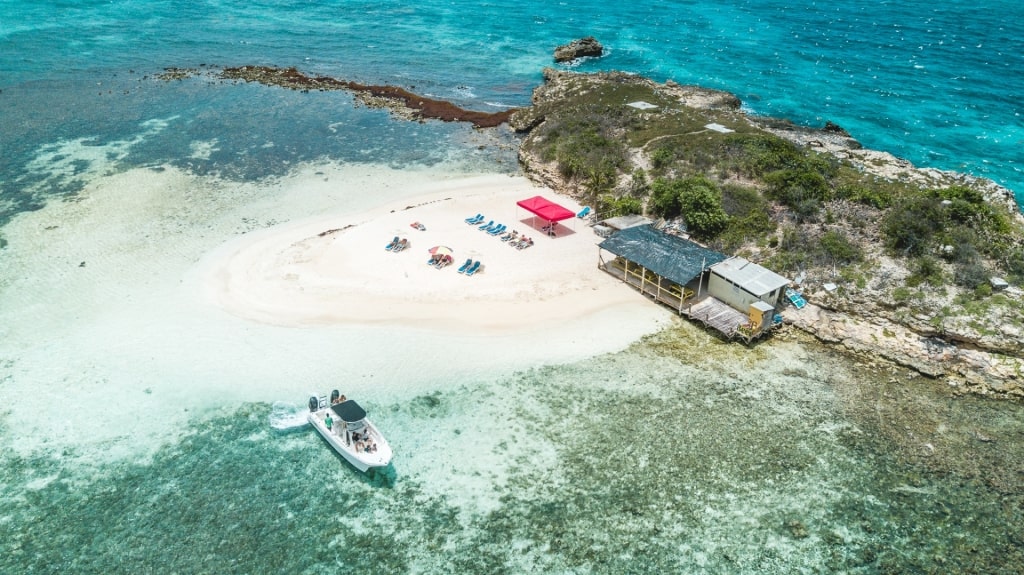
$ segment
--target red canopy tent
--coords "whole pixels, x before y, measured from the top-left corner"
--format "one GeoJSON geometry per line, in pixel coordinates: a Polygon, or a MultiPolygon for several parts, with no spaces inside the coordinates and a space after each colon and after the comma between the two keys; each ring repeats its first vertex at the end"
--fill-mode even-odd
{"type": "Polygon", "coordinates": [[[523,208],[549,222],[556,222],[572,218],[577,214],[560,205],[550,201],[540,196],[536,196],[531,198],[519,201],[517,205],[523,208]]]}

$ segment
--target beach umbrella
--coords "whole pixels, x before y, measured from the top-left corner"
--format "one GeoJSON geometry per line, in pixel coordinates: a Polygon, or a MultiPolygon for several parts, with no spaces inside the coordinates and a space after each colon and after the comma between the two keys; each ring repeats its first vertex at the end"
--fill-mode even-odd
{"type": "Polygon", "coordinates": [[[437,256],[449,256],[454,252],[451,248],[444,246],[434,246],[428,250],[430,254],[437,256]]]}

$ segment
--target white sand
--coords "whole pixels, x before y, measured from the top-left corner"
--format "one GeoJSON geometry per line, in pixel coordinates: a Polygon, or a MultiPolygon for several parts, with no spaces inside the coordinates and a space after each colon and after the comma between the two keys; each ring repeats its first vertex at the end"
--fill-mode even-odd
{"type": "Polygon", "coordinates": [[[340,388],[371,406],[376,402],[402,402],[423,393],[494,380],[520,369],[578,360],[621,348],[670,321],[671,315],[597,269],[597,237],[577,220],[575,232],[551,239],[537,232],[535,245],[521,252],[462,222],[477,211],[522,231],[528,216],[514,201],[541,193],[574,209],[576,205],[516,178],[500,175],[471,176],[442,168],[398,171],[381,166],[302,165],[290,176],[250,185],[190,176],[173,169],[94,176],[76,202],[52,202],[43,209],[21,215],[2,230],[10,244],[0,255],[0,388],[5,442],[24,453],[49,451],[93,461],[142,456],[177,436],[193,418],[253,401],[304,403],[309,394],[340,388]],[[427,248],[443,243],[452,247],[458,265],[440,271],[426,266],[427,248]],[[409,237],[414,245],[403,253],[388,253],[383,247],[395,234],[409,237]],[[454,269],[469,257],[483,261],[485,270],[471,278],[454,269]],[[408,226],[416,219],[428,226],[422,233],[408,226]],[[319,233],[336,227],[347,229],[319,238],[319,233]]]}
{"type": "Polygon", "coordinates": [[[507,330],[545,326],[556,329],[558,324],[616,306],[635,304],[638,296],[598,270],[598,238],[582,220],[567,220],[557,225],[555,238],[540,229],[548,223],[517,206],[516,201],[540,194],[577,212],[581,207],[572,200],[535,187],[523,178],[494,175],[449,182],[440,189],[360,214],[339,214],[300,221],[248,235],[232,243],[205,262],[209,293],[218,303],[239,316],[275,324],[294,325],[317,323],[392,323],[443,330],[507,330]],[[534,239],[534,245],[520,250],[464,221],[479,213],[486,216],[484,223],[493,221],[534,239]],[[452,250],[454,263],[440,270],[428,264],[430,247],[445,246],[452,250]],[[410,240],[410,247],[394,254],[384,248],[396,236],[410,240]],[[457,271],[467,259],[481,262],[481,270],[469,277],[457,271]],[[427,230],[412,229],[412,222],[423,223],[427,230]]]}

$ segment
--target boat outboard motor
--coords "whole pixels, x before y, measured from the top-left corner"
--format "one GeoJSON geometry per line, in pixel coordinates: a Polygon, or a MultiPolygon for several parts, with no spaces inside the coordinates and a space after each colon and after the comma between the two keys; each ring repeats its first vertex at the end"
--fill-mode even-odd
{"type": "Polygon", "coordinates": [[[319,399],[315,396],[310,396],[309,403],[309,409],[312,413],[319,409],[319,399]]]}
{"type": "Polygon", "coordinates": [[[330,398],[330,402],[332,405],[336,403],[340,397],[340,393],[339,390],[335,389],[331,392],[330,398]]]}

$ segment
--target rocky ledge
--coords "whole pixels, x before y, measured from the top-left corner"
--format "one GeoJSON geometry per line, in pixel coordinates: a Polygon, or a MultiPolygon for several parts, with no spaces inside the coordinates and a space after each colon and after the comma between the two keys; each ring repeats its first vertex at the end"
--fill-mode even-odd
{"type": "Polygon", "coordinates": [[[592,36],[588,36],[557,47],[554,51],[554,60],[560,63],[569,62],[576,59],[586,57],[598,57],[602,56],[604,50],[603,45],[592,36]]]}

